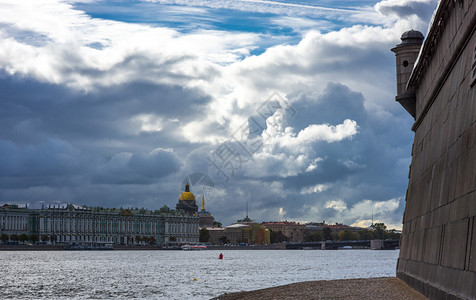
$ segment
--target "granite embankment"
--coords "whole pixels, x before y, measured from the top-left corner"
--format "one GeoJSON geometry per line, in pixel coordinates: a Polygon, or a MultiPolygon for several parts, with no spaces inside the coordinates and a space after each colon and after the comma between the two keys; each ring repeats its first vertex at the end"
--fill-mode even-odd
{"type": "Polygon", "coordinates": [[[277,299],[281,300],[286,299],[366,299],[408,300],[428,299],[396,277],[382,277],[380,278],[348,279],[338,280],[301,282],[287,285],[252,291],[225,294],[212,299],[215,300],[226,300],[257,299],[264,300],[277,299]]]}
{"type": "MultiPolygon", "coordinates": [[[[25,245],[21,244],[19,245],[0,245],[0,251],[48,251],[65,250],[65,245],[25,245]]],[[[286,248],[284,244],[271,244],[273,245],[243,246],[238,246],[234,247],[230,246],[207,246],[207,250],[269,250],[285,250],[286,248]]],[[[180,250],[180,248],[163,248],[159,246],[139,245],[114,245],[112,250],[180,250]]]]}

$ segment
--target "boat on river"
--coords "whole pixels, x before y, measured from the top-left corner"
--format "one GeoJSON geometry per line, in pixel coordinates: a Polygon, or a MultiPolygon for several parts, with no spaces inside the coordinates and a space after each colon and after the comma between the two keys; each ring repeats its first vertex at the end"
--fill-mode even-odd
{"type": "Polygon", "coordinates": [[[189,251],[194,250],[205,250],[207,247],[204,245],[184,245],[181,247],[182,249],[183,250],[189,251]]]}

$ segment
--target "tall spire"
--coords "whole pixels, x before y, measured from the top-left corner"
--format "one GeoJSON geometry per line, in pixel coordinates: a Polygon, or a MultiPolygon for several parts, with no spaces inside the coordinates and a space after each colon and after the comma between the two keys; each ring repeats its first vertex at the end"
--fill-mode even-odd
{"type": "Polygon", "coordinates": [[[202,211],[205,211],[205,205],[204,196],[204,192],[202,188],[202,211]]]}
{"type": "Polygon", "coordinates": [[[246,219],[248,219],[248,200],[246,200],[246,219]]]}

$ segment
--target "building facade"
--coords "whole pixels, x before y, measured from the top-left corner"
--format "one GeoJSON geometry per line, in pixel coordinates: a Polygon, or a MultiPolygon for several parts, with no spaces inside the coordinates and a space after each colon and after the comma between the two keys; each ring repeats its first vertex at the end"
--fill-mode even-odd
{"type": "Polygon", "coordinates": [[[250,222],[246,223],[236,223],[226,227],[213,227],[205,228],[210,232],[210,237],[208,243],[213,244],[222,244],[222,238],[226,238],[230,244],[236,244],[244,243],[249,244],[270,244],[270,231],[264,227],[264,226],[254,222],[250,222]]]}
{"type": "Polygon", "coordinates": [[[416,119],[411,129],[415,132],[403,224],[401,247],[396,275],[431,299],[476,299],[476,211],[476,8],[476,0],[440,0],[427,36],[423,43],[416,32],[407,32],[402,37],[402,43],[393,49],[397,62],[397,100],[416,119]]]}
{"type": "Polygon", "coordinates": [[[283,221],[281,222],[265,222],[261,223],[264,227],[270,230],[270,231],[277,232],[281,231],[286,237],[288,237],[290,242],[304,242],[304,237],[306,226],[302,224],[294,222],[283,221]]]}
{"type": "Polygon", "coordinates": [[[203,192],[202,195],[202,205],[201,209],[197,214],[199,218],[199,222],[200,228],[213,227],[214,225],[214,220],[215,222],[213,215],[205,209],[205,197],[203,192]]]}
{"type": "Polygon", "coordinates": [[[21,208],[15,205],[5,205],[0,208],[0,234],[6,234],[10,237],[23,234],[32,235],[37,235],[40,241],[55,244],[88,244],[103,245],[107,244],[126,245],[142,244],[146,243],[163,245],[170,244],[198,244],[199,234],[198,216],[184,215],[180,212],[170,210],[166,212],[143,210],[91,208],[69,204],[61,207],[51,207],[39,209],[29,209],[25,207],[21,208]]]}

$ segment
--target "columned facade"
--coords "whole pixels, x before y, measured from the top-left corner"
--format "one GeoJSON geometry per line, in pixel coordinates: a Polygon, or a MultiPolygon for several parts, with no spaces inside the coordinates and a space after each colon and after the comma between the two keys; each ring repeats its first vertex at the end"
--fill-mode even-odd
{"type": "Polygon", "coordinates": [[[199,233],[199,219],[195,216],[183,215],[176,211],[171,210],[164,213],[159,211],[111,209],[81,207],[69,204],[65,207],[34,209],[22,208],[6,205],[0,207],[0,234],[6,234],[10,237],[14,235],[26,234],[30,235],[37,234],[40,241],[55,244],[112,244],[123,245],[146,244],[167,244],[171,242],[179,244],[184,243],[192,244],[198,243],[199,233]]]}

